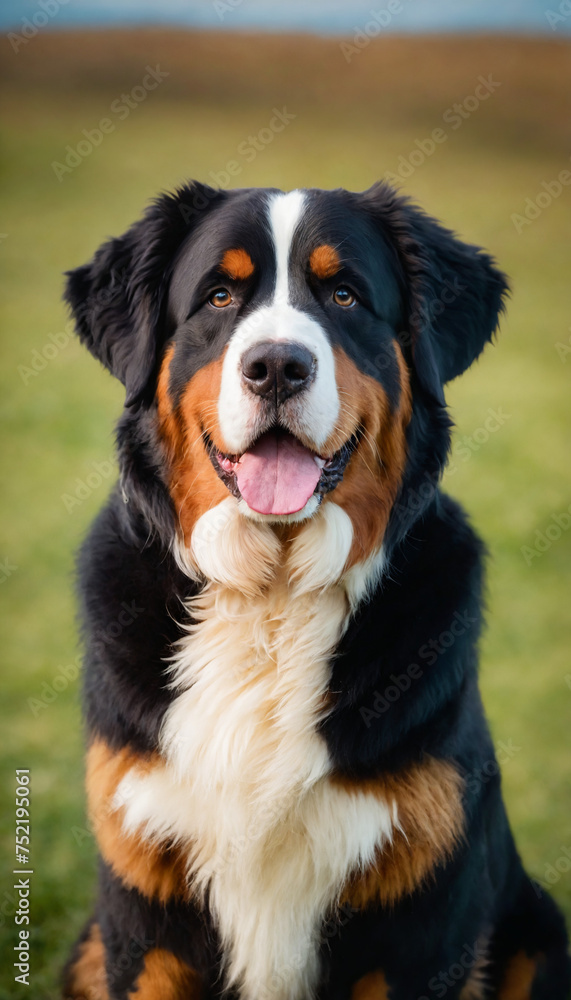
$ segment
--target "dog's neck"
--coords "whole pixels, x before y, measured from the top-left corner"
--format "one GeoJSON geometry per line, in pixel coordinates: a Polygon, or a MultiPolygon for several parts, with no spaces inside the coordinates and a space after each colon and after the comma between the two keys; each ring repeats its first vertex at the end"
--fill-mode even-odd
{"type": "Polygon", "coordinates": [[[350,518],[341,507],[331,501],[325,502],[314,516],[306,522],[291,524],[271,524],[244,516],[230,497],[205,513],[194,527],[190,548],[186,548],[177,542],[174,550],[177,561],[183,570],[200,584],[207,586],[217,584],[251,598],[264,594],[276,584],[286,584],[293,599],[312,592],[318,593],[330,587],[340,587],[346,595],[348,613],[352,613],[379,583],[384,569],[384,557],[382,547],[349,569],[345,569],[353,541],[353,526],[350,518]]]}

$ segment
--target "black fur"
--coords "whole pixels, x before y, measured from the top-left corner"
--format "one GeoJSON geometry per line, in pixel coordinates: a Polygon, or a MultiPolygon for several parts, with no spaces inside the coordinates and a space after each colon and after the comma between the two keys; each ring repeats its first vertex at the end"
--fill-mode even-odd
{"type": "MultiPolygon", "coordinates": [[[[502,800],[497,766],[486,781],[479,778],[496,759],[477,687],[477,648],[482,624],[483,548],[458,505],[442,494],[438,485],[450,444],[450,422],[444,402],[443,385],[466,369],[492,338],[508,286],[488,255],[466,244],[382,184],[364,193],[309,191],[307,217],[291,253],[301,267],[313,245],[324,242],[340,245],[343,268],[333,281],[317,284],[301,270],[296,304],[318,318],[333,344],[339,343],[362,371],[381,381],[393,408],[398,405],[400,390],[392,341],[399,340],[410,368],[414,398],[406,470],[385,537],[390,567],[381,587],[356,614],[333,659],[330,689],[333,708],[321,727],[336,769],[351,781],[397,771],[427,754],[455,762],[466,778],[466,840],[430,884],[391,908],[334,914],[323,930],[321,1000],[349,1000],[353,982],[380,966],[392,985],[391,1000],[458,999],[481,935],[489,935],[489,997],[497,996],[507,959],[519,951],[544,955],[531,1000],[566,1000],[570,979],[564,923],[552,900],[526,877],[514,845],[502,800]],[[330,307],[331,288],[347,282],[359,293],[359,308],[341,315],[330,307]],[[407,686],[411,663],[421,670],[407,686]]],[[[177,567],[171,552],[176,525],[163,454],[158,438],[154,397],[158,367],[168,341],[176,345],[170,388],[176,399],[193,373],[221,353],[238,319],[268,299],[274,275],[263,212],[267,191],[222,192],[193,183],[172,196],[161,196],[123,238],[108,241],[89,264],[69,274],[66,297],[77,320],[78,334],[90,351],[126,385],[126,407],[118,428],[121,483],[94,524],[79,561],[86,647],[84,694],[88,732],[117,749],[127,745],[140,752],[156,750],[161,722],[172,699],[165,662],[180,631],[182,604],[195,586],[177,567]],[[236,308],[214,317],[204,306],[204,296],[217,280],[220,251],[236,244],[246,248],[256,264],[265,263],[238,296],[236,308]]],[[[127,999],[143,964],[145,946],[167,948],[203,975],[206,998],[219,995],[220,946],[208,913],[183,904],[155,906],[124,886],[102,864],[96,917],[107,946],[110,1000],[127,999]],[[133,958],[124,969],[123,953],[133,958]]]]}

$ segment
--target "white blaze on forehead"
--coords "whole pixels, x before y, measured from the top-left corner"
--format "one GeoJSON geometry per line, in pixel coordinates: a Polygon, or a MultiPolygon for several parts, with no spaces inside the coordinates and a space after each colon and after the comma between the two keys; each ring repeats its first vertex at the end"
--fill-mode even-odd
{"type": "Polygon", "coordinates": [[[289,302],[289,260],[294,235],[300,221],[305,200],[304,194],[300,191],[295,190],[286,194],[279,194],[272,196],[269,209],[269,216],[276,257],[276,272],[275,301],[289,302]]]}
{"type": "Polygon", "coordinates": [[[323,327],[308,313],[292,305],[290,301],[290,262],[293,239],[302,219],[306,198],[302,191],[271,195],[268,208],[268,219],[275,252],[276,278],[272,299],[269,304],[261,306],[238,324],[229,342],[223,363],[220,395],[218,405],[219,424],[225,449],[230,454],[242,454],[265,428],[261,423],[262,402],[244,387],[241,376],[241,360],[247,348],[264,341],[289,341],[302,344],[310,350],[316,362],[315,378],[308,389],[294,396],[280,410],[280,421],[295,435],[305,435],[318,451],[333,432],[339,413],[339,399],[336,382],[334,356],[323,327]]]}

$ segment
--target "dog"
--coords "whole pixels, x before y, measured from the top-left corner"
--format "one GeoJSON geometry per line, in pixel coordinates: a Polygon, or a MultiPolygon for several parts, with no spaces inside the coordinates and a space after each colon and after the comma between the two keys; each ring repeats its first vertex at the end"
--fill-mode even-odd
{"type": "Polygon", "coordinates": [[[88,741],[86,773],[88,808],[100,855],[98,901],[65,969],[64,996],[76,1000],[196,1000],[223,996],[237,1000],[456,1000],[565,1000],[570,982],[565,923],[553,900],[528,877],[517,854],[503,804],[495,753],[477,688],[477,647],[482,622],[483,548],[459,505],[439,489],[452,432],[442,387],[468,368],[493,338],[508,294],[508,283],[489,254],[466,243],[382,182],[362,193],[334,190],[214,189],[193,182],[160,197],[123,236],[103,244],[89,264],[69,272],[66,293],[82,343],[126,388],[125,406],[117,428],[120,479],[79,554],[79,576],[85,642],[84,699],[88,741]]]}

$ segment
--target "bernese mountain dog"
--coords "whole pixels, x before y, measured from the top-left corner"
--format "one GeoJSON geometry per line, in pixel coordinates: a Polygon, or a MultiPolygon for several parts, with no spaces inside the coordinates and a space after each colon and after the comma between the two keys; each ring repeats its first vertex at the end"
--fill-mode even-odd
{"type": "Polygon", "coordinates": [[[126,387],[126,401],[117,432],[120,479],[81,550],[79,570],[85,641],[84,699],[88,741],[86,775],[88,808],[100,855],[98,899],[64,973],[64,997],[89,1000],[386,1000],[566,1000],[569,984],[566,930],[557,905],[524,871],[506,818],[495,751],[478,691],[477,652],[482,620],[483,548],[460,507],[439,489],[452,431],[442,388],[475,360],[496,330],[508,284],[490,256],[459,238],[383,183],[366,191],[245,189],[224,191],[193,183],[159,197],[125,234],[102,245],[90,263],[69,273],[66,295],[82,342],[126,387]]]}

